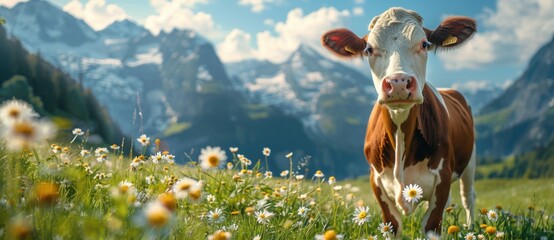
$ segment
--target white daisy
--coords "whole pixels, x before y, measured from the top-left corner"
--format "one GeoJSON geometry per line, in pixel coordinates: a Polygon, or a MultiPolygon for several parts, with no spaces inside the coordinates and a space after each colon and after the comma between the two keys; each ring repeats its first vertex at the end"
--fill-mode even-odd
{"type": "Polygon", "coordinates": [[[269,148],[265,147],[262,152],[264,156],[268,157],[269,155],[270,157],[271,150],[269,148]]]}
{"type": "Polygon", "coordinates": [[[217,208],[209,212],[208,213],[208,217],[210,221],[218,223],[223,221],[225,218],[221,209],[217,208]]]}
{"type": "Polygon", "coordinates": [[[265,170],[264,175],[266,179],[271,178],[272,178],[273,174],[271,171],[266,171],[265,170]]]}
{"type": "Polygon", "coordinates": [[[497,212],[493,210],[489,210],[486,215],[487,215],[487,218],[492,221],[496,221],[498,220],[498,216],[497,212]]]}
{"type": "Polygon", "coordinates": [[[108,148],[101,147],[103,148],[99,148],[95,149],[95,156],[97,156],[97,157],[102,155],[103,154],[107,154],[110,152],[106,149],[108,148]]]}
{"type": "Polygon", "coordinates": [[[72,130],[72,134],[77,136],[81,136],[85,134],[80,128],[76,128],[72,130]]]}
{"type": "Polygon", "coordinates": [[[230,147],[229,149],[231,153],[237,153],[239,149],[237,148],[239,147],[230,147]]]}
{"type": "Polygon", "coordinates": [[[119,182],[118,187],[119,193],[123,195],[128,194],[134,194],[136,191],[136,189],[132,183],[126,180],[119,182]]]}
{"type": "Polygon", "coordinates": [[[255,213],[255,217],[257,218],[257,222],[261,224],[265,224],[269,223],[270,219],[274,214],[273,213],[268,211],[264,209],[265,210],[257,211],[255,213]]]}
{"type": "Polygon", "coordinates": [[[168,163],[171,164],[175,162],[175,156],[170,154],[164,154],[163,156],[163,160],[168,163]]]}
{"type": "Polygon", "coordinates": [[[172,189],[174,194],[176,198],[181,199],[187,198],[189,194],[189,190],[194,186],[198,184],[199,183],[195,180],[187,177],[183,177],[174,184],[172,189]]]}
{"type": "Polygon", "coordinates": [[[5,126],[9,126],[16,122],[21,121],[27,121],[31,120],[36,117],[38,117],[38,115],[32,108],[29,104],[23,101],[12,99],[14,100],[9,100],[4,102],[0,107],[0,124],[5,126]]]}
{"type": "Polygon", "coordinates": [[[303,206],[299,208],[297,214],[302,217],[306,217],[307,213],[310,209],[306,207],[303,206]]]}
{"type": "Polygon", "coordinates": [[[200,166],[204,169],[215,169],[225,164],[226,162],[227,157],[224,151],[222,151],[220,147],[211,147],[209,146],[201,150],[201,153],[199,157],[200,162],[200,166]]]}
{"type": "Polygon", "coordinates": [[[150,144],[150,137],[147,137],[147,135],[143,134],[138,138],[137,139],[137,140],[141,145],[142,146],[144,147],[150,144]]]}
{"type": "Polygon", "coordinates": [[[293,153],[291,152],[287,154],[286,153],[286,158],[291,158],[293,155],[293,153]]]}
{"type": "Polygon", "coordinates": [[[422,197],[423,191],[421,187],[416,184],[410,184],[405,187],[402,192],[404,198],[407,202],[414,203],[418,202],[422,197]]]}
{"type": "Polygon", "coordinates": [[[369,207],[366,207],[360,206],[356,208],[353,215],[353,221],[360,226],[369,221],[369,220],[371,216],[369,212],[369,207]]]}
{"type": "Polygon", "coordinates": [[[87,157],[91,155],[91,152],[85,149],[84,149],[80,151],[80,155],[83,157],[87,157]]]}
{"type": "Polygon", "coordinates": [[[147,183],[148,185],[149,183],[149,185],[154,183],[155,181],[155,177],[152,175],[148,175],[150,176],[146,176],[145,179],[147,183]]]}
{"type": "Polygon", "coordinates": [[[380,223],[379,225],[379,229],[381,232],[383,236],[387,236],[393,233],[393,227],[391,223],[389,222],[386,223],[380,223]]]}
{"type": "Polygon", "coordinates": [[[341,234],[337,234],[335,230],[327,230],[324,234],[318,235],[315,236],[315,239],[318,240],[341,240],[345,237],[341,234]]]}
{"type": "Polygon", "coordinates": [[[155,155],[151,155],[150,158],[154,164],[158,164],[159,163],[163,160],[163,156],[162,156],[161,152],[157,152],[155,155]]]}
{"type": "Polygon", "coordinates": [[[300,175],[302,174],[298,175],[295,176],[296,180],[302,180],[304,177],[304,175],[300,175]]]}
{"type": "Polygon", "coordinates": [[[206,199],[207,201],[213,203],[211,202],[215,202],[216,198],[214,195],[210,194],[206,197],[206,199]]]}
{"type": "Polygon", "coordinates": [[[282,177],[286,177],[289,173],[289,171],[287,170],[285,170],[281,172],[280,175],[282,177]]]}
{"type": "Polygon", "coordinates": [[[113,144],[109,147],[113,150],[119,150],[120,148],[120,146],[116,144],[113,144]]]}
{"type": "Polygon", "coordinates": [[[161,228],[169,223],[170,219],[171,221],[172,214],[170,210],[162,204],[157,201],[152,203],[148,204],[144,211],[145,217],[150,226],[154,228],[161,228]]]}
{"type": "Polygon", "coordinates": [[[9,125],[4,125],[2,129],[1,128],[2,137],[7,140],[6,143],[7,148],[12,151],[18,151],[22,149],[29,148],[41,143],[47,139],[52,137],[55,132],[55,128],[53,124],[47,121],[39,120],[40,121],[28,120],[19,120],[21,121],[14,122],[9,125]]]}
{"type": "Polygon", "coordinates": [[[476,235],[475,237],[474,233],[470,232],[466,234],[464,238],[466,240],[476,240],[476,235]]]}
{"type": "Polygon", "coordinates": [[[334,176],[330,176],[332,177],[329,177],[328,181],[329,185],[332,185],[336,183],[336,178],[334,176]]]}
{"type": "Polygon", "coordinates": [[[99,156],[96,158],[97,161],[101,163],[107,161],[108,159],[108,158],[107,154],[103,154],[99,156]]]}
{"type": "Polygon", "coordinates": [[[317,170],[315,174],[314,173],[314,177],[320,178],[324,177],[324,175],[321,170],[317,170]]]}
{"type": "Polygon", "coordinates": [[[223,230],[218,230],[213,234],[209,236],[208,235],[208,240],[230,240],[232,236],[232,234],[223,230]]]}

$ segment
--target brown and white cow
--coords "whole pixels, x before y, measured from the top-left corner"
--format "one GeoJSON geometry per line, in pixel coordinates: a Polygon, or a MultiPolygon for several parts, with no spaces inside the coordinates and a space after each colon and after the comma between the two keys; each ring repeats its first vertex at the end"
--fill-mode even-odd
{"type": "Polygon", "coordinates": [[[409,184],[417,184],[423,189],[423,200],[429,201],[428,208],[422,223],[424,233],[431,231],[439,232],[444,209],[448,203],[451,183],[459,178],[463,205],[466,211],[468,225],[473,222],[475,191],[474,193],[475,153],[473,122],[470,109],[463,96],[455,90],[438,90],[426,80],[426,64],[429,51],[452,48],[460,45],[476,31],[476,24],[474,20],[466,17],[448,17],[434,30],[424,29],[422,17],[415,12],[400,8],[391,8],[373,19],[369,26],[369,34],[361,38],[346,29],[337,29],[329,31],[322,36],[322,43],[327,49],[344,58],[367,56],[378,98],[368,122],[364,151],[371,168],[371,183],[374,194],[382,210],[384,222],[391,222],[398,237],[401,233],[402,224],[401,214],[410,214],[414,209],[402,196],[402,189],[409,184]]]}

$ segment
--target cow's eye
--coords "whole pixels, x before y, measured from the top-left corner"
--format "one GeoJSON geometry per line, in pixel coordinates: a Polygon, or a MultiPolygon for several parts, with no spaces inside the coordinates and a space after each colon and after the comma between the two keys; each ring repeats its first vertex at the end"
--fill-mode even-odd
{"type": "Polygon", "coordinates": [[[431,47],[432,43],[428,42],[430,41],[425,40],[423,41],[422,42],[421,48],[422,47],[424,49],[429,49],[427,48],[431,47]]]}

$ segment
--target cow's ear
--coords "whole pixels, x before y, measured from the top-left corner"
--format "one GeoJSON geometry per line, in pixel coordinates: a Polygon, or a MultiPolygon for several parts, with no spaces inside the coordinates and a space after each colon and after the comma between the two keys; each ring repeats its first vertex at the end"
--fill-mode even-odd
{"type": "Polygon", "coordinates": [[[340,57],[345,58],[350,58],[363,55],[367,45],[366,41],[366,37],[362,38],[359,37],[348,29],[335,29],[327,32],[322,35],[321,41],[323,46],[333,53],[340,57]]]}
{"type": "Polygon", "coordinates": [[[458,16],[450,17],[446,19],[434,30],[425,29],[427,36],[428,41],[432,43],[435,47],[439,48],[450,48],[459,46],[471,37],[476,30],[476,20],[466,17],[458,16]]]}

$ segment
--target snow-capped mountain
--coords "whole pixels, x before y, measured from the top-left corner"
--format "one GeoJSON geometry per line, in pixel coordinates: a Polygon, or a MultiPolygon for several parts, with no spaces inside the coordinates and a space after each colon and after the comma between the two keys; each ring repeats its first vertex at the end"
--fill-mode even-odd
{"type": "Polygon", "coordinates": [[[365,124],[376,95],[370,77],[340,63],[329,60],[310,47],[302,44],[283,64],[275,64],[265,61],[248,60],[243,62],[228,64],[227,68],[235,87],[249,97],[251,101],[276,106],[289,113],[301,118],[306,127],[316,134],[332,138],[351,133],[355,136],[360,135],[354,131],[364,132],[365,124]],[[366,111],[359,111],[359,109],[366,109],[366,111]]]}
{"type": "Polygon", "coordinates": [[[121,127],[124,133],[128,134],[142,126],[149,133],[159,133],[178,120],[182,115],[173,108],[183,108],[188,102],[183,93],[204,91],[210,85],[222,86],[229,83],[224,69],[210,43],[194,32],[185,30],[175,31],[154,36],[141,26],[129,20],[115,22],[97,33],[82,21],[43,0],[32,0],[18,4],[10,9],[0,6],[0,14],[7,20],[6,29],[11,36],[19,39],[27,50],[33,53],[38,53],[46,60],[69,74],[76,79],[80,79],[85,87],[91,88],[95,95],[121,127]]]}

